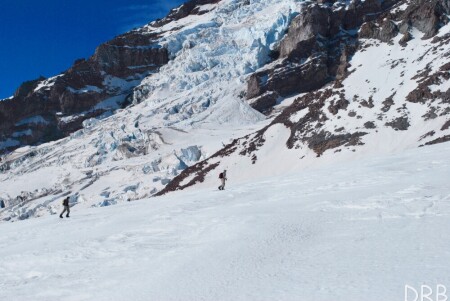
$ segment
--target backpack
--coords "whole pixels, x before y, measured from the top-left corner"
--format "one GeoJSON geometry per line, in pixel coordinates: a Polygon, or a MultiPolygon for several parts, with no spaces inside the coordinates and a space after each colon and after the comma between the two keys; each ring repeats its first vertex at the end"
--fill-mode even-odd
{"type": "Polygon", "coordinates": [[[219,179],[225,178],[224,177],[223,173],[220,173],[219,175],[219,179]]]}

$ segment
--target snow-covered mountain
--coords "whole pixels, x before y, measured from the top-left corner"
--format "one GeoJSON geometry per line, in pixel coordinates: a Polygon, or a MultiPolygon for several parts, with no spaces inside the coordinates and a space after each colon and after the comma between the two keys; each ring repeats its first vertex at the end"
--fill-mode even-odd
{"type": "Polygon", "coordinates": [[[188,187],[216,174],[218,166],[247,166],[238,176],[244,179],[263,173],[267,175],[278,174],[336,160],[350,160],[360,156],[390,152],[398,152],[410,148],[450,141],[450,59],[450,25],[448,21],[449,1],[377,1],[353,2],[346,9],[357,3],[364,14],[354,13],[351,21],[362,26],[353,30],[343,27],[349,16],[342,13],[341,1],[335,1],[334,5],[308,4],[291,23],[288,34],[282,39],[279,49],[280,58],[255,72],[249,77],[247,94],[253,107],[273,116],[270,124],[255,132],[234,141],[207,159],[187,169],[159,194],[188,187]],[[384,5],[385,10],[372,13],[384,5]]]}
{"type": "Polygon", "coordinates": [[[215,187],[218,173],[226,168],[232,181],[250,181],[260,177],[280,175],[337,161],[391,152],[398,152],[424,145],[447,141],[450,137],[449,72],[450,6],[448,0],[328,0],[307,1],[293,0],[244,0],[200,1],[196,0],[175,9],[164,19],[153,22],[99,47],[91,59],[77,62],[71,70],[59,76],[30,84],[31,88],[0,104],[2,139],[2,149],[15,148],[23,143],[32,144],[63,136],[49,134],[47,125],[59,133],[62,124],[74,124],[65,133],[68,137],[39,145],[21,147],[4,155],[2,159],[0,196],[7,205],[0,214],[2,220],[14,220],[57,213],[62,196],[71,195],[71,203],[78,208],[109,205],[124,201],[142,199],[195,185],[215,187]],[[32,107],[45,101],[54,105],[51,118],[32,107]],[[23,138],[37,129],[43,135],[30,142],[23,138]],[[12,114],[19,103],[28,108],[24,116],[12,114]],[[77,86],[70,81],[74,73],[79,79],[77,86]],[[95,72],[97,84],[92,84],[91,77],[95,72]]]}
{"type": "MultiPolygon", "coordinates": [[[[23,83],[10,98],[0,101],[0,154],[13,150],[24,145],[34,145],[56,140],[66,136],[83,127],[81,122],[90,118],[104,118],[109,116],[117,109],[129,105],[132,91],[145,77],[159,71],[160,67],[168,63],[169,55],[167,48],[161,46],[159,42],[164,31],[135,30],[119,36],[99,46],[89,59],[79,59],[74,62],[73,66],[63,73],[48,79],[41,77],[37,79],[23,83]]],[[[195,0],[171,11],[167,18],[151,23],[156,27],[160,27],[170,21],[175,21],[190,15],[200,14],[206,11],[198,9],[204,4],[218,2],[213,0],[195,0]]]]}

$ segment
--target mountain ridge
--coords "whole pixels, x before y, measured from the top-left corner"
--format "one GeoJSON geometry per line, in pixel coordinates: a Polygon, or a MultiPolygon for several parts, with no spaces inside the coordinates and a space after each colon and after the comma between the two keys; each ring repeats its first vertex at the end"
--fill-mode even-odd
{"type": "MultiPolygon", "coordinates": [[[[332,162],[402,151],[410,148],[448,141],[449,137],[449,29],[447,0],[345,1],[246,1],[222,0],[189,8],[198,12],[179,19],[172,17],[171,22],[159,21],[140,28],[138,32],[158,35],[158,45],[167,50],[168,62],[156,72],[140,80],[127,97],[130,105],[103,119],[89,118],[83,121],[83,127],[65,138],[35,147],[23,147],[6,155],[0,168],[0,179],[7,187],[0,197],[10,205],[0,213],[2,220],[17,220],[54,213],[58,206],[54,202],[63,195],[72,194],[72,204],[79,207],[106,206],[125,201],[139,200],[190,187],[215,187],[219,170],[228,169],[235,181],[243,181],[310,168],[332,162]],[[17,182],[27,183],[27,187],[20,187],[17,182]],[[280,164],[272,164],[282,158],[280,164]]],[[[169,15],[187,15],[181,9],[174,9],[169,15]]]]}
{"type": "MultiPolygon", "coordinates": [[[[148,31],[144,31],[140,28],[120,35],[98,46],[92,56],[87,59],[77,59],[69,69],[58,75],[47,79],[42,77],[23,83],[10,98],[0,101],[0,154],[8,152],[25,145],[36,145],[60,139],[67,136],[83,127],[83,121],[92,118],[101,118],[112,114],[116,110],[130,105],[129,97],[133,89],[147,76],[158,71],[160,67],[168,63],[169,55],[167,49],[158,45],[159,34],[148,31]],[[37,116],[43,122],[30,122],[29,118],[36,119],[37,116]]],[[[203,13],[198,10],[201,5],[218,2],[215,0],[191,0],[184,4],[171,10],[165,18],[150,22],[155,27],[160,27],[167,23],[183,18],[190,14],[203,13]]]]}

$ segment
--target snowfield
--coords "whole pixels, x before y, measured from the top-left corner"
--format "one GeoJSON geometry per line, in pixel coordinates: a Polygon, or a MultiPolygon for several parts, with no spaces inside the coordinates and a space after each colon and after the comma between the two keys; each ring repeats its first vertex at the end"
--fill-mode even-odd
{"type": "Polygon", "coordinates": [[[217,191],[218,180],[209,180],[210,187],[202,186],[160,197],[120,204],[104,208],[82,208],[78,205],[72,207],[72,218],[60,220],[57,215],[11,223],[0,223],[0,300],[16,301],[109,300],[284,300],[387,301],[404,300],[404,288],[406,284],[417,288],[424,284],[434,287],[439,283],[450,288],[450,217],[450,142],[395,154],[331,164],[325,167],[308,169],[288,175],[244,182],[233,181],[240,171],[237,167],[228,171],[229,180],[226,191],[217,191]]]}

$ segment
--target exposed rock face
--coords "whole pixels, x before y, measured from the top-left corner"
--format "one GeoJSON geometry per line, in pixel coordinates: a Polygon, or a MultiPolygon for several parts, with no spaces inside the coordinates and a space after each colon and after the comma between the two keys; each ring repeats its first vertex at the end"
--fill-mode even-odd
{"type": "MultiPolygon", "coordinates": [[[[384,42],[388,42],[400,32],[404,35],[402,40],[399,42],[402,44],[406,43],[411,37],[408,30],[412,27],[416,28],[425,34],[423,38],[426,39],[433,37],[438,32],[439,28],[448,23],[447,15],[449,14],[449,0],[414,0],[409,3],[406,10],[394,13],[384,13],[382,17],[387,17],[382,22],[377,23],[372,21],[366,23],[361,27],[360,36],[362,38],[372,38],[380,40],[384,42]]],[[[398,6],[405,3],[405,1],[397,1],[399,5],[398,6]]]]}
{"type": "Polygon", "coordinates": [[[255,109],[259,111],[264,113],[268,111],[274,106],[275,106],[279,97],[279,94],[275,92],[270,91],[256,98],[252,99],[252,103],[249,104],[255,109]]]}
{"type": "Polygon", "coordinates": [[[328,107],[328,111],[334,115],[335,115],[341,110],[345,110],[347,107],[349,103],[349,102],[345,97],[344,95],[340,94],[339,95],[339,99],[335,101],[332,101],[330,105],[328,107]]]}
{"type": "Polygon", "coordinates": [[[441,137],[429,142],[425,143],[425,145],[432,145],[446,142],[450,141],[450,135],[446,135],[446,136],[441,137]]]}
{"type": "Polygon", "coordinates": [[[400,38],[399,44],[405,47],[410,40],[412,39],[412,35],[408,32],[406,32],[401,39],[400,38]]]}
{"type": "Polygon", "coordinates": [[[131,76],[137,73],[141,74],[150,71],[157,70],[159,66],[166,64],[168,60],[168,53],[166,49],[152,42],[159,37],[154,34],[142,34],[137,32],[133,32],[115,38],[115,39],[98,47],[92,59],[96,62],[102,70],[114,76],[124,78],[131,76]],[[134,47],[128,47],[131,42],[134,47]]]}
{"type": "Polygon", "coordinates": [[[409,6],[402,16],[403,22],[416,28],[425,33],[424,39],[430,38],[434,36],[442,25],[448,23],[448,19],[446,15],[450,14],[450,4],[448,0],[417,0],[413,2],[413,5],[409,6]]]}
{"type": "MultiPolygon", "coordinates": [[[[83,121],[88,118],[96,117],[107,111],[115,109],[123,105],[131,87],[125,90],[114,85],[114,78],[123,82],[125,86],[132,81],[143,77],[168,62],[168,54],[166,49],[153,45],[153,39],[137,32],[133,32],[115,39],[98,47],[94,55],[87,60],[77,60],[72,67],[57,77],[47,80],[41,78],[37,80],[25,83],[18,88],[13,98],[0,102],[0,113],[2,117],[0,125],[0,141],[9,139],[18,132],[27,131],[27,134],[12,139],[18,143],[9,149],[26,144],[34,144],[49,141],[63,137],[80,128],[83,121]],[[96,105],[111,97],[117,97],[117,104],[111,108],[103,107],[95,108],[96,105]],[[29,118],[33,119],[40,122],[26,122],[29,118]]],[[[8,151],[4,147],[0,152],[8,151]]]]}
{"type": "Polygon", "coordinates": [[[386,126],[389,126],[395,129],[396,130],[405,131],[409,128],[410,124],[408,118],[406,117],[400,117],[390,122],[386,123],[386,126]]]}
{"type": "MultiPolygon", "coordinates": [[[[119,36],[99,46],[92,57],[75,61],[72,67],[58,76],[48,79],[42,77],[22,84],[11,99],[0,101],[0,154],[14,149],[23,145],[33,145],[61,138],[81,128],[84,120],[97,117],[107,113],[111,114],[115,109],[126,106],[129,102],[129,96],[142,79],[152,73],[156,72],[169,61],[169,54],[166,48],[161,47],[158,43],[159,35],[154,32],[143,29],[138,29],[119,36]],[[101,103],[109,99],[107,103],[101,103]]],[[[152,23],[153,28],[190,15],[203,13],[200,5],[219,2],[221,0],[193,0],[173,10],[166,18],[152,23]]]]}
{"type": "Polygon", "coordinates": [[[376,127],[374,123],[374,122],[369,121],[365,123],[364,126],[366,129],[375,129],[376,127]]]}
{"type": "MultiPolygon", "coordinates": [[[[449,74],[450,65],[445,65],[440,68],[442,69],[435,73],[430,75],[428,71],[421,74],[416,77],[422,81],[418,86],[418,87],[409,93],[407,97],[407,101],[415,103],[423,103],[427,101],[436,99],[441,98],[445,101],[450,101],[450,88],[446,91],[442,91],[438,90],[433,92],[429,87],[433,85],[440,85],[441,83],[450,79],[450,72],[449,74]]],[[[450,39],[447,39],[447,42],[450,42],[450,39]]]]}
{"type": "Polygon", "coordinates": [[[247,97],[250,103],[255,103],[251,99],[259,96],[270,91],[275,92],[282,96],[313,91],[336,79],[341,80],[346,77],[350,59],[359,46],[359,39],[376,39],[389,44],[399,33],[404,34],[399,44],[406,45],[411,39],[410,28],[414,27],[425,33],[424,39],[433,37],[444,24],[448,23],[449,5],[449,0],[413,0],[408,6],[406,10],[392,13],[390,8],[399,7],[407,2],[403,0],[369,0],[363,1],[357,0],[351,1],[348,6],[343,5],[345,1],[333,0],[317,0],[316,3],[307,4],[301,13],[293,20],[285,37],[281,42],[279,48],[279,63],[272,68],[257,72],[251,75],[248,82],[247,97]]]}
{"type": "Polygon", "coordinates": [[[206,11],[199,9],[203,5],[210,4],[214,4],[220,2],[220,0],[191,0],[177,8],[173,9],[169,12],[168,16],[163,19],[157,20],[151,24],[156,27],[160,27],[165,25],[172,21],[181,19],[189,15],[197,14],[198,15],[204,14],[206,11]]]}
{"type": "Polygon", "coordinates": [[[316,45],[315,40],[318,35],[325,37],[329,36],[329,32],[333,30],[330,23],[331,11],[329,8],[317,5],[313,5],[305,8],[292,22],[289,28],[289,31],[286,36],[282,41],[280,47],[280,55],[283,59],[287,57],[294,58],[303,58],[308,57],[311,53],[311,49],[316,45]]]}
{"type": "Polygon", "coordinates": [[[325,58],[321,57],[316,57],[309,62],[304,64],[296,64],[289,67],[289,70],[277,70],[281,72],[272,72],[268,73],[265,71],[253,74],[249,80],[247,95],[249,99],[260,95],[267,92],[277,93],[282,96],[287,96],[295,92],[300,93],[306,92],[320,88],[328,81],[328,70],[325,58]]]}
{"type": "MultiPolygon", "coordinates": [[[[388,1],[368,0],[363,2],[354,0],[347,8],[343,1],[328,1],[322,0],[312,4],[307,4],[300,14],[293,20],[285,37],[281,42],[278,51],[280,55],[279,63],[273,68],[254,73],[249,79],[248,83],[247,98],[252,99],[270,91],[275,92],[282,96],[287,96],[291,94],[309,92],[320,88],[332,80],[345,78],[347,71],[348,61],[357,48],[357,30],[368,18],[393,5],[396,1],[388,1]]],[[[389,26],[385,29],[381,30],[380,35],[385,39],[399,31],[388,22],[389,26]]]]}
{"type": "Polygon", "coordinates": [[[360,38],[372,38],[377,39],[383,42],[389,42],[398,34],[399,30],[396,24],[392,20],[384,19],[381,25],[378,25],[373,22],[364,23],[360,30],[359,35],[360,38]]]}
{"type": "Polygon", "coordinates": [[[14,98],[22,98],[26,97],[30,94],[31,94],[38,84],[40,82],[46,79],[43,77],[42,76],[38,78],[39,79],[24,82],[16,91],[14,94],[14,98]]]}
{"type": "Polygon", "coordinates": [[[306,140],[310,148],[314,150],[317,154],[317,156],[321,156],[325,151],[329,149],[333,149],[342,146],[353,146],[361,144],[360,138],[368,133],[358,132],[350,134],[350,133],[335,135],[325,132],[321,132],[316,135],[314,135],[306,140]]]}

